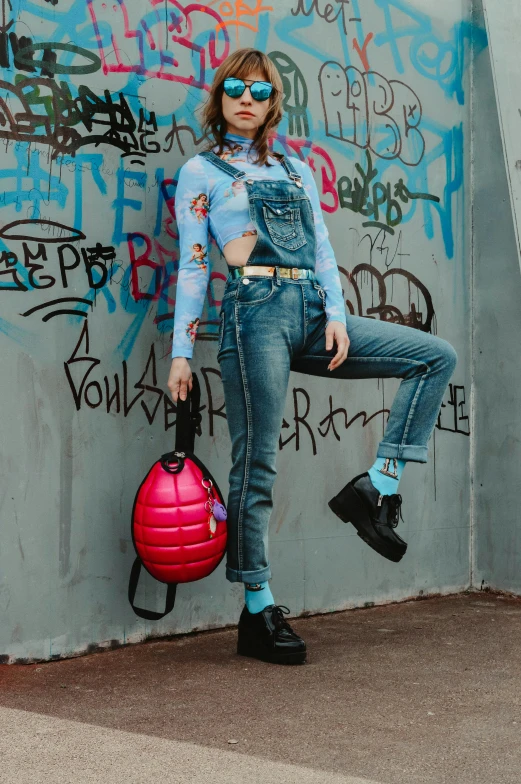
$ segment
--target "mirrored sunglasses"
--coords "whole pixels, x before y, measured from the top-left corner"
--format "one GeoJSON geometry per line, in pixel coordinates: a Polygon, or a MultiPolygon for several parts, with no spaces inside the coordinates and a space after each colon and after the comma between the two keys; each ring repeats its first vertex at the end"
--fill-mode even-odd
{"type": "MultiPolygon", "coordinates": [[[[269,98],[274,88],[271,83],[262,81],[255,81],[249,85],[251,97],[257,101],[264,101],[269,98]]],[[[230,97],[237,98],[241,96],[247,86],[243,80],[235,77],[229,77],[224,80],[223,88],[225,93],[230,97]]]]}

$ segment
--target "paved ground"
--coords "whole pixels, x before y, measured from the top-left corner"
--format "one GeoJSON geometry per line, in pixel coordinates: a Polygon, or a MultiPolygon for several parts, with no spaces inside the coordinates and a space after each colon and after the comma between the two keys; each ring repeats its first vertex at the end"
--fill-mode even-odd
{"type": "Polygon", "coordinates": [[[291,623],[308,642],[309,662],[300,668],[265,664],[235,655],[236,630],[214,631],[135,646],[49,664],[0,666],[0,779],[3,784],[52,782],[139,784],[149,781],[212,784],[308,784],[521,784],[521,601],[485,594],[472,594],[298,619],[291,623]]]}

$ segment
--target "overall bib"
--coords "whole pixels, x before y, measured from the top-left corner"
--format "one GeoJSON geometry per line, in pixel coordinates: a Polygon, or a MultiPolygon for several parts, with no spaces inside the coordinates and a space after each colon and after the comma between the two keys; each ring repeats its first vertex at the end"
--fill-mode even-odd
{"type": "MultiPolygon", "coordinates": [[[[325,349],[325,292],[315,278],[316,240],[312,205],[291,162],[285,157],[282,163],[288,175],[287,181],[245,179],[251,221],[257,229],[257,241],[245,265],[276,266],[275,275],[238,276],[230,265],[221,306],[217,357],[220,367],[232,450],[228,502],[228,540],[226,576],[230,582],[264,582],[272,576],[268,558],[268,526],[273,504],[272,492],[276,474],[276,460],[290,371],[333,378],[401,377],[402,381],[393,403],[383,438],[378,447],[377,457],[395,457],[420,462],[427,462],[427,444],[437,419],[443,397],[458,356],[448,341],[406,326],[347,314],[347,331],[350,341],[348,358],[333,371],[326,370],[337,349],[325,349]],[[293,277],[282,277],[279,268],[294,269],[293,277]]],[[[198,153],[235,179],[245,178],[245,173],[210,152],[198,153]]]]}

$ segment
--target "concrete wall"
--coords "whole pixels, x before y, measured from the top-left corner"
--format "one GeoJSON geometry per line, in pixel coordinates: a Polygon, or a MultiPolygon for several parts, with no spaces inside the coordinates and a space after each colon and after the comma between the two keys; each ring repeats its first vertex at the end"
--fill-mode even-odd
{"type": "MultiPolygon", "coordinates": [[[[94,646],[237,622],[243,589],[224,580],[224,563],[207,580],[179,587],[175,612],[161,623],[149,624],[134,617],[125,595],[133,556],[129,516],[137,485],[154,460],[173,444],[175,410],[166,393],[178,251],[173,201],[178,167],[198,150],[199,128],[195,115],[219,62],[238,46],[255,46],[269,53],[287,78],[287,109],[274,149],[303,157],[313,167],[343,279],[347,308],[362,316],[391,317],[451,340],[460,358],[434,431],[428,465],[408,464],[400,487],[404,500],[401,532],[409,543],[407,558],[395,566],[369,549],[327,509],[326,501],[355,474],[371,466],[398,380],[328,381],[296,375],[291,378],[280,445],[270,541],[274,595],[295,613],[318,612],[467,587],[470,579],[470,249],[470,42],[473,32],[476,52],[485,47],[484,34],[470,23],[470,0],[352,0],[332,9],[324,0],[282,0],[236,4],[212,2],[202,6],[169,2],[40,0],[30,4],[15,0],[2,34],[2,180],[0,250],[1,433],[0,472],[0,654],[7,660],[65,656],[94,646]],[[349,204],[348,182],[367,170],[369,157],[377,173],[373,181],[389,186],[391,198],[372,219],[349,204]],[[327,94],[327,73],[357,81],[369,96],[354,133],[351,111],[327,94]],[[435,197],[405,200],[401,179],[410,192],[435,197]],[[368,150],[365,128],[373,130],[368,150]]],[[[193,364],[203,382],[203,422],[197,450],[226,489],[230,450],[215,348],[225,263],[214,246],[210,292],[193,364]]],[[[160,607],[165,588],[145,579],[138,600],[160,607]]]]}
{"type": "Polygon", "coordinates": [[[521,80],[521,63],[518,50],[521,33],[521,6],[516,3],[505,3],[498,0],[483,1],[483,11],[485,20],[498,114],[513,215],[519,261],[521,266],[521,144],[519,102],[516,98],[521,80]]]}
{"type": "MultiPolygon", "coordinates": [[[[475,551],[473,584],[521,593],[521,529],[519,523],[519,466],[521,462],[521,398],[519,394],[521,383],[521,366],[519,360],[519,336],[521,332],[521,281],[515,233],[493,83],[490,58],[486,52],[475,63],[474,197],[474,383],[475,395],[474,454],[475,551]]],[[[521,130],[521,120],[517,111],[521,106],[521,99],[513,92],[511,105],[503,105],[503,111],[516,111],[521,130]]],[[[476,10],[476,24],[482,24],[482,12],[479,5],[476,10]]]]}

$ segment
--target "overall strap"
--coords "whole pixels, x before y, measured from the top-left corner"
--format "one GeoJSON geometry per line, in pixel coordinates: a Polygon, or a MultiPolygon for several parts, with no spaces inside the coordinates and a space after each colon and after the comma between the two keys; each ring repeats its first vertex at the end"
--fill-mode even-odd
{"type": "Polygon", "coordinates": [[[246,175],[246,172],[240,170],[228,163],[222,160],[212,151],[203,151],[198,154],[223,171],[236,179],[240,179],[246,175]]]}
{"type": "Polygon", "coordinates": [[[288,175],[292,179],[302,179],[301,175],[298,174],[295,169],[290,160],[283,156],[281,162],[285,169],[288,175]]]}
{"type": "MultiPolygon", "coordinates": [[[[242,179],[247,173],[241,170],[222,160],[212,151],[203,151],[198,154],[223,171],[236,179],[242,179]]],[[[289,161],[284,155],[280,161],[291,180],[296,181],[301,181],[302,177],[296,171],[290,161],[289,161]]]]}

